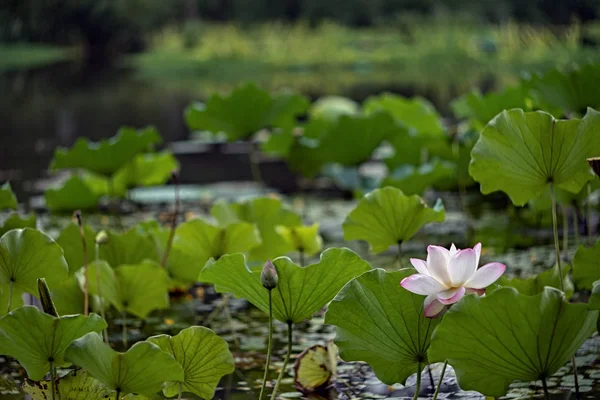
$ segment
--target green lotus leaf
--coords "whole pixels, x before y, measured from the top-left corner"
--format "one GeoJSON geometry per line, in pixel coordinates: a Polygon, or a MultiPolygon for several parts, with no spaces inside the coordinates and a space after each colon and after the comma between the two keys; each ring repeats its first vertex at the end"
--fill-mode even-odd
{"type": "MultiPolygon", "coordinates": [[[[218,336],[210,329],[198,326],[193,326],[182,330],[176,336],[160,335],[151,337],[146,340],[156,345],[162,350],[172,355],[183,368],[185,376],[182,382],[182,391],[195,394],[204,399],[212,399],[216,388],[221,378],[225,375],[232,373],[235,369],[234,360],[226,341],[218,336]]],[[[171,397],[179,394],[179,382],[169,382],[163,390],[164,396],[171,397]]]]}
{"type": "Polygon", "coordinates": [[[406,165],[393,170],[383,181],[381,185],[383,187],[388,186],[395,187],[403,191],[407,195],[422,195],[425,190],[433,186],[437,183],[450,181],[455,182],[454,178],[456,171],[456,167],[453,163],[436,161],[437,162],[423,164],[419,167],[415,167],[411,165],[406,165]]]}
{"type": "Polygon", "coordinates": [[[114,137],[98,142],[92,142],[84,138],[79,138],[71,149],[57,148],[50,166],[51,170],[80,168],[106,176],[111,176],[122,167],[133,159],[135,155],[162,141],[157,130],[151,126],[138,130],[128,127],[122,127],[114,137]]]}
{"type": "Polygon", "coordinates": [[[46,206],[53,212],[70,212],[74,210],[86,210],[95,209],[101,196],[93,190],[83,178],[77,175],[73,175],[66,180],[61,186],[47,189],[44,194],[46,206]]]}
{"type": "MultiPolygon", "coordinates": [[[[84,265],[83,244],[78,225],[75,223],[71,223],[62,230],[56,240],[63,250],[65,258],[69,267],[69,272],[71,276],[84,265]]],[[[96,233],[89,224],[84,224],[84,234],[88,255],[88,261],[94,258],[95,251],[95,239],[96,233]]]]}
{"type": "Polygon", "coordinates": [[[502,91],[483,94],[477,89],[453,101],[451,105],[455,115],[460,118],[470,118],[475,129],[479,130],[483,129],[486,124],[498,114],[505,110],[517,108],[523,109],[528,111],[532,109],[532,103],[528,87],[519,85],[514,87],[507,88],[502,91]]]}
{"type": "Polygon", "coordinates": [[[73,342],[66,351],[66,359],[83,368],[93,377],[110,389],[122,393],[138,393],[150,396],[161,390],[164,382],[169,381],[184,381],[184,370],[171,355],[163,351],[157,346],[148,342],[138,342],[125,352],[117,352],[104,343],[101,336],[95,333],[90,333],[73,342]]]}
{"type": "Polygon", "coordinates": [[[592,290],[588,303],[588,308],[592,310],[600,310],[600,280],[597,281],[592,284],[592,290]]]}
{"type": "Polygon", "coordinates": [[[475,390],[487,396],[499,397],[504,395],[513,381],[532,381],[548,378],[565,364],[595,329],[598,312],[587,310],[586,304],[571,304],[566,301],[562,292],[547,286],[542,292],[534,296],[521,295],[515,288],[503,288],[483,297],[469,296],[452,306],[434,332],[429,351],[429,358],[433,361],[442,361],[446,359],[456,372],[460,387],[464,390],[475,390]]]}
{"type": "Polygon", "coordinates": [[[142,232],[135,226],[122,233],[118,233],[113,231],[107,231],[108,238],[108,242],[100,247],[99,254],[100,258],[108,262],[110,266],[115,267],[126,264],[137,264],[147,260],[159,261],[159,257],[152,238],[148,235],[142,232]]]}
{"type": "Polygon", "coordinates": [[[406,241],[413,237],[425,224],[432,222],[443,222],[445,214],[443,205],[439,199],[433,208],[429,208],[419,196],[407,196],[400,190],[389,186],[372,192],[363,197],[352,211],[346,217],[342,225],[345,240],[364,240],[368,242],[373,252],[377,254],[386,250],[392,245],[406,241]]]}
{"type": "Polygon", "coordinates": [[[129,187],[163,185],[170,179],[172,171],[179,169],[179,164],[177,160],[174,156],[171,151],[166,150],[158,153],[151,153],[139,154],[115,174],[115,180],[121,182],[124,186],[129,187]]]}
{"type": "Polygon", "coordinates": [[[60,367],[68,365],[65,361],[65,352],[70,343],[90,332],[101,332],[106,326],[106,322],[98,315],[92,313],[88,316],[78,315],[71,315],[60,317],[54,317],[41,311],[37,308],[32,306],[22,306],[9,313],[0,319],[0,354],[6,355],[16,358],[25,369],[30,379],[41,380],[49,370],[51,363],[55,366],[60,367]]]}
{"type": "Polygon", "coordinates": [[[542,193],[551,182],[556,187],[576,194],[594,176],[585,159],[600,154],[600,113],[589,108],[584,119],[556,120],[549,114],[540,111],[524,113],[520,108],[499,113],[484,129],[472,152],[472,159],[469,171],[472,177],[481,184],[481,193],[486,194],[500,190],[508,194],[514,204],[520,207],[542,193]]]}
{"type": "Polygon", "coordinates": [[[573,279],[577,288],[591,290],[594,283],[600,279],[600,240],[598,240],[593,247],[589,248],[580,245],[576,251],[573,260],[573,279]]]}
{"type": "MultiPolygon", "coordinates": [[[[62,398],[70,400],[104,400],[110,398],[111,391],[104,386],[101,382],[88,375],[87,371],[80,369],[71,372],[59,379],[58,386],[62,398]]],[[[27,379],[23,385],[23,391],[27,394],[34,400],[47,400],[52,398],[50,381],[33,382],[27,379]]]]}
{"type": "Polygon", "coordinates": [[[453,151],[449,137],[433,137],[413,132],[409,132],[405,130],[400,130],[394,135],[387,139],[394,150],[394,154],[390,157],[384,158],[387,168],[391,170],[401,166],[409,165],[418,166],[429,160],[440,160],[455,161],[456,157],[453,151]]]}
{"type": "Polygon", "coordinates": [[[259,197],[244,202],[227,204],[223,202],[218,202],[211,208],[211,213],[221,226],[226,226],[230,224],[243,221],[254,224],[258,227],[262,243],[258,246],[249,251],[249,260],[265,261],[286,254],[293,250],[290,244],[280,235],[276,231],[276,226],[280,225],[287,226],[294,226],[303,225],[299,215],[287,207],[278,199],[263,197],[259,197]]]}
{"type": "MultiPolygon", "coordinates": [[[[543,292],[546,286],[557,288],[561,288],[560,276],[557,264],[552,268],[548,269],[541,273],[531,277],[525,278],[520,278],[516,277],[510,278],[502,276],[495,282],[502,287],[512,287],[516,289],[521,293],[525,295],[535,295],[543,292]]],[[[573,283],[569,277],[570,266],[564,264],[561,266],[562,274],[562,283],[566,297],[569,298],[573,295],[574,291],[573,283]]],[[[492,292],[488,289],[487,294],[492,292]]]]}
{"type": "Polygon", "coordinates": [[[341,116],[348,115],[356,115],[360,113],[360,105],[356,102],[345,97],[337,96],[325,96],[320,98],[310,106],[309,113],[311,120],[323,120],[329,122],[336,122],[341,116]]]}
{"type": "Polygon", "coordinates": [[[291,227],[281,226],[277,226],[276,230],[292,247],[296,251],[302,252],[310,256],[315,254],[321,251],[323,243],[322,238],[319,233],[319,224],[315,224],[308,226],[297,226],[291,227]]]}
{"type": "Polygon", "coordinates": [[[214,133],[224,132],[230,141],[235,141],[250,136],[262,129],[271,126],[290,128],[295,124],[296,116],[303,114],[308,106],[308,101],[303,96],[286,93],[274,96],[250,83],[234,89],[228,96],[222,96],[218,94],[213,95],[206,103],[197,103],[188,107],[185,112],[186,123],[191,130],[205,130],[214,133]],[[253,107],[248,107],[249,103],[253,107]]]}
{"type": "Polygon", "coordinates": [[[0,210],[11,209],[16,210],[18,204],[17,199],[15,195],[9,182],[7,182],[0,186],[0,210]]]}
{"type": "Polygon", "coordinates": [[[411,275],[415,271],[406,269],[390,273],[380,269],[375,269],[359,276],[349,282],[336,296],[331,303],[325,316],[325,322],[336,327],[335,343],[339,349],[341,358],[346,361],[365,361],[370,365],[379,379],[387,384],[404,383],[409,376],[420,372],[428,362],[427,352],[432,334],[441,319],[432,319],[424,317],[423,308],[424,296],[415,295],[401,288],[399,284],[404,277],[411,275]]]}
{"type": "Polygon", "coordinates": [[[50,287],[53,302],[59,315],[67,315],[80,314],[84,312],[84,293],[76,276],[71,276],[61,282],[50,287]]]}
{"type": "Polygon", "coordinates": [[[267,140],[261,144],[261,149],[264,153],[279,157],[287,158],[293,146],[295,141],[294,134],[292,130],[279,130],[281,131],[272,132],[267,140]]]}
{"type": "Polygon", "coordinates": [[[291,171],[298,173],[307,178],[313,178],[320,173],[323,167],[328,161],[318,141],[301,137],[294,141],[289,151],[287,158],[288,167],[289,167],[291,171]]]}
{"type": "MultiPolygon", "coordinates": [[[[26,292],[32,294],[38,294],[37,278],[45,277],[51,287],[66,278],[68,274],[68,267],[63,255],[63,250],[54,240],[42,232],[29,228],[10,230],[0,238],[0,289],[8,295],[11,291],[10,286],[14,294],[26,292]]],[[[3,302],[0,306],[0,313],[4,313],[7,308],[7,304],[3,302]]]]}
{"type": "MultiPolygon", "coordinates": [[[[327,304],[348,281],[358,275],[370,269],[369,264],[352,251],[345,249],[329,249],[322,253],[319,262],[303,268],[295,264],[287,257],[276,258],[273,262],[278,274],[278,286],[272,291],[273,311],[273,317],[281,321],[297,323],[310,318],[317,311],[327,304]]],[[[265,313],[269,313],[268,298],[268,291],[262,286],[260,278],[261,269],[252,270],[246,265],[245,258],[242,254],[224,255],[217,261],[209,261],[200,274],[200,281],[214,284],[217,292],[228,292],[237,297],[246,299],[265,313]]]]}
{"type": "Polygon", "coordinates": [[[31,214],[23,216],[17,213],[11,213],[3,222],[0,228],[0,236],[9,231],[15,229],[29,228],[36,229],[37,218],[35,214],[31,214]]]}
{"type": "Polygon", "coordinates": [[[367,99],[363,105],[363,108],[366,114],[370,114],[380,111],[385,111],[390,113],[394,119],[411,130],[417,132],[422,135],[437,137],[443,136],[445,132],[442,123],[441,117],[432,104],[426,99],[419,97],[409,99],[393,94],[385,93],[378,96],[374,96],[367,99]]]}
{"type": "MultiPolygon", "coordinates": [[[[90,263],[89,267],[89,292],[94,295],[100,295],[120,312],[126,312],[144,320],[153,310],[169,308],[169,298],[168,294],[169,284],[169,277],[164,268],[152,261],[145,261],[136,265],[122,265],[114,269],[105,261],[101,260],[90,263]],[[100,294],[98,290],[98,283],[97,274],[99,274],[100,288],[100,294]]],[[[79,278],[82,279],[81,272],[79,278]]]]}

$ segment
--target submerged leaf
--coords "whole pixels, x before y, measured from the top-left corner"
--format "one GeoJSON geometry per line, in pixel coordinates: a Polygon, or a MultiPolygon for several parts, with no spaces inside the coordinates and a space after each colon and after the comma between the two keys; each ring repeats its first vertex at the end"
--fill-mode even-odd
{"type": "Polygon", "coordinates": [[[404,383],[411,374],[419,373],[429,363],[427,353],[432,333],[441,320],[424,317],[423,306],[424,297],[414,294],[400,287],[400,281],[414,272],[407,269],[389,273],[381,269],[376,269],[361,275],[349,282],[337,295],[331,303],[325,317],[325,323],[336,326],[336,344],[339,348],[341,358],[346,361],[365,361],[371,366],[379,379],[387,384],[404,383]]]}
{"type": "Polygon", "coordinates": [[[62,367],[68,365],[65,361],[65,351],[71,342],[90,332],[101,332],[107,323],[99,316],[93,313],[88,316],[78,315],[69,315],[61,317],[53,317],[32,306],[24,306],[18,308],[0,319],[0,354],[6,355],[16,358],[25,369],[30,379],[41,380],[49,370],[51,363],[55,366],[62,367]]]}
{"type": "MultiPolygon", "coordinates": [[[[295,264],[287,257],[276,258],[273,262],[278,274],[278,286],[272,290],[273,316],[280,321],[297,323],[310,318],[314,313],[327,304],[344,285],[352,278],[370,269],[369,264],[352,251],[345,249],[329,249],[322,253],[319,262],[303,268],[295,264]]],[[[209,261],[201,272],[199,280],[214,284],[217,292],[228,292],[240,298],[245,298],[265,313],[269,312],[268,290],[263,287],[260,279],[261,269],[252,270],[245,264],[245,258],[242,254],[224,255],[217,261],[209,261]]]]}
{"type": "MultiPolygon", "coordinates": [[[[212,399],[216,388],[221,378],[225,375],[232,373],[235,369],[233,357],[229,350],[227,342],[218,336],[210,329],[198,326],[192,326],[181,331],[175,336],[163,335],[153,336],[146,340],[156,345],[164,351],[172,355],[183,368],[185,375],[182,381],[182,391],[192,393],[206,399],[212,399]]],[[[163,390],[164,396],[171,397],[177,395],[179,391],[179,382],[169,382],[163,390]]]]}
{"type": "Polygon", "coordinates": [[[322,388],[330,383],[336,372],[337,362],[337,355],[336,346],[330,343],[328,347],[320,345],[314,345],[304,350],[297,358],[294,364],[294,382],[297,389],[304,394],[312,393],[322,388]]]}
{"type": "Polygon", "coordinates": [[[537,197],[552,183],[556,188],[575,193],[579,192],[586,183],[594,177],[586,159],[600,154],[600,113],[592,109],[588,111],[583,119],[556,120],[549,114],[540,111],[524,113],[520,108],[499,113],[484,129],[472,152],[472,159],[469,171],[473,178],[481,184],[481,193],[486,194],[500,190],[508,194],[514,204],[520,206],[537,197]]]}
{"type": "Polygon", "coordinates": [[[0,210],[4,210],[9,209],[15,210],[17,207],[17,200],[15,195],[12,190],[12,188],[9,182],[7,182],[0,186],[0,210]]]}
{"type": "Polygon", "coordinates": [[[429,356],[432,361],[442,361],[446,359],[456,372],[460,387],[464,390],[475,390],[487,396],[499,397],[504,395],[514,380],[531,381],[548,378],[564,365],[595,329],[598,311],[589,312],[585,304],[571,304],[566,301],[562,292],[547,286],[540,294],[529,296],[521,294],[512,288],[503,288],[483,297],[467,296],[449,310],[435,331],[430,347],[429,356]]]}
{"type": "Polygon", "coordinates": [[[161,390],[165,381],[181,381],[185,378],[183,369],[171,355],[163,351],[157,346],[148,342],[138,342],[124,353],[117,352],[104,343],[101,336],[95,333],[89,333],[71,344],[66,352],[66,359],[88,371],[89,374],[112,390],[122,393],[139,393],[150,396],[161,390]]]}
{"type": "MultiPolygon", "coordinates": [[[[59,380],[58,385],[62,398],[70,400],[94,400],[109,399],[112,392],[99,381],[88,375],[87,371],[79,369],[70,372],[59,380]]],[[[27,379],[23,385],[24,392],[30,396],[34,400],[47,400],[52,398],[50,381],[33,382],[27,379]]]]}
{"type": "Polygon", "coordinates": [[[368,194],[361,199],[354,210],[349,213],[342,226],[345,240],[366,240],[374,253],[380,253],[386,250],[392,245],[406,241],[413,237],[421,227],[430,222],[440,222],[444,220],[445,212],[440,199],[433,208],[428,208],[421,198],[415,195],[407,197],[401,190],[391,187],[387,187],[382,189],[378,189],[368,194]]]}

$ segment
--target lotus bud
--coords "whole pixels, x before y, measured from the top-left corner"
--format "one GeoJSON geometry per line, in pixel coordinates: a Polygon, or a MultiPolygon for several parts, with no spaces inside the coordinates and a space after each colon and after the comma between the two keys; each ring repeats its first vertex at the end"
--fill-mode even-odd
{"type": "Polygon", "coordinates": [[[108,236],[105,230],[100,230],[96,236],[95,241],[97,245],[102,245],[107,243],[108,241],[108,236]]]}
{"type": "Polygon", "coordinates": [[[588,158],[587,161],[590,166],[593,170],[597,176],[600,176],[600,157],[596,157],[592,158],[588,158]]]}
{"type": "Polygon", "coordinates": [[[264,265],[260,276],[262,285],[267,289],[271,290],[277,287],[278,281],[278,276],[277,271],[272,262],[269,259],[264,265]]]}
{"type": "Polygon", "coordinates": [[[57,317],[59,316],[52,299],[50,291],[48,286],[44,278],[38,278],[37,280],[38,286],[39,298],[41,302],[43,311],[47,314],[57,317]]]}

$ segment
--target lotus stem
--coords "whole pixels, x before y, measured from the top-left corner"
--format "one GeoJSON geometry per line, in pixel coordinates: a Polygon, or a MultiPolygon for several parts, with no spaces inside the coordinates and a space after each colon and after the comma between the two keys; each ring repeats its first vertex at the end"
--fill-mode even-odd
{"type": "Polygon", "coordinates": [[[81,211],[77,209],[74,213],[77,220],[80,236],[82,241],[83,257],[83,264],[85,273],[84,302],[84,315],[87,316],[89,311],[89,290],[88,267],[88,259],[87,246],[83,224],[81,211]]]}
{"type": "Polygon", "coordinates": [[[554,241],[556,257],[556,261],[559,274],[560,288],[564,293],[564,287],[562,271],[561,262],[559,242],[558,234],[557,217],[557,208],[554,190],[553,184],[550,182],[550,191],[552,203],[552,215],[553,229],[554,241]]]}
{"type": "Polygon", "coordinates": [[[234,344],[238,350],[240,349],[240,345],[238,336],[235,327],[231,313],[229,309],[229,301],[231,296],[228,293],[224,298],[223,305],[224,308],[224,312],[231,330],[232,335],[234,340],[234,344]]]}
{"type": "Polygon", "coordinates": [[[543,389],[544,395],[546,400],[550,400],[550,396],[548,390],[547,382],[545,377],[543,377],[541,378],[543,389]]]}
{"type": "Polygon", "coordinates": [[[258,153],[256,150],[252,141],[250,141],[249,144],[249,154],[248,152],[249,157],[252,180],[256,183],[262,186],[263,182],[259,166],[258,153]]]}
{"type": "Polygon", "coordinates": [[[270,367],[272,347],[273,322],[272,311],[272,290],[268,290],[269,296],[269,330],[268,334],[267,355],[265,369],[263,377],[263,381],[259,397],[259,400],[262,400],[265,391],[268,373],[269,367],[270,367]]]}
{"type": "Polygon", "coordinates": [[[271,397],[272,400],[275,400],[279,389],[280,383],[285,373],[286,367],[289,362],[292,350],[292,333],[293,323],[289,320],[287,324],[288,326],[287,330],[288,334],[288,338],[287,353],[281,370],[277,379],[276,384],[273,390],[271,397]]]}
{"type": "MultiPolygon", "coordinates": [[[[100,304],[100,313],[103,320],[106,321],[104,300],[102,296],[101,286],[100,271],[97,264],[96,266],[96,281],[98,296],[100,304]]],[[[95,247],[95,259],[96,263],[99,261],[99,252],[100,244],[96,242],[95,247]]],[[[103,339],[106,344],[109,344],[108,334],[107,331],[107,326],[103,330],[103,339]]]]}
{"type": "Polygon", "coordinates": [[[7,313],[9,313],[11,309],[11,308],[13,293],[14,280],[11,278],[9,285],[9,291],[8,304],[7,313]]]}
{"type": "Polygon", "coordinates": [[[179,387],[178,400],[181,400],[182,398],[182,394],[183,390],[182,387],[182,382],[179,382],[179,387]]]}
{"type": "Polygon", "coordinates": [[[121,324],[122,322],[122,343],[125,351],[127,348],[128,343],[127,332],[127,313],[124,309],[121,313],[122,319],[121,324]]]}
{"type": "Polygon", "coordinates": [[[299,249],[299,259],[300,265],[301,267],[305,267],[305,254],[303,250],[304,249],[299,249]]]}
{"type": "Polygon", "coordinates": [[[413,396],[413,400],[417,400],[418,399],[421,387],[421,370],[422,372],[421,362],[418,362],[417,371],[416,381],[416,385],[415,392],[413,396]]]}
{"type": "Polygon", "coordinates": [[[579,389],[579,381],[577,371],[576,357],[573,355],[571,359],[573,370],[575,389],[576,399],[579,400],[581,399],[581,397],[579,389]]]}
{"type": "Polygon", "coordinates": [[[434,394],[433,399],[433,400],[437,400],[438,395],[440,391],[441,387],[443,383],[443,380],[447,366],[448,362],[448,360],[445,360],[444,363],[440,377],[439,381],[434,394]]]}
{"type": "Polygon", "coordinates": [[[170,174],[175,187],[174,193],[175,207],[173,217],[171,223],[171,227],[165,250],[161,263],[162,267],[166,269],[166,263],[168,259],[174,238],[175,232],[177,225],[178,218],[180,210],[180,203],[179,180],[178,172],[174,171],[170,174]]]}
{"type": "Polygon", "coordinates": [[[569,225],[569,221],[567,211],[568,209],[564,206],[561,205],[561,211],[563,219],[563,255],[566,257],[568,250],[568,239],[569,225]]]}
{"type": "Polygon", "coordinates": [[[399,266],[399,268],[403,268],[403,264],[402,259],[403,255],[402,246],[402,242],[401,240],[397,242],[398,250],[397,262],[399,266]]]}
{"type": "Polygon", "coordinates": [[[591,221],[592,219],[591,198],[591,184],[592,183],[588,182],[587,187],[587,208],[586,219],[587,219],[586,223],[587,227],[588,243],[590,246],[593,244],[592,237],[592,225],[591,221]]]}
{"type": "Polygon", "coordinates": [[[581,242],[580,243],[579,223],[579,210],[577,206],[575,206],[573,215],[574,235],[575,237],[576,245],[579,246],[581,242]]]}
{"type": "Polygon", "coordinates": [[[55,385],[56,373],[55,369],[54,364],[51,360],[50,362],[50,378],[51,394],[52,392],[51,399],[54,400],[55,400],[55,395],[56,389],[55,385]]]}
{"type": "Polygon", "coordinates": [[[116,391],[116,395],[115,400],[119,400],[120,398],[120,393],[121,393],[120,389],[117,389],[116,391]]]}

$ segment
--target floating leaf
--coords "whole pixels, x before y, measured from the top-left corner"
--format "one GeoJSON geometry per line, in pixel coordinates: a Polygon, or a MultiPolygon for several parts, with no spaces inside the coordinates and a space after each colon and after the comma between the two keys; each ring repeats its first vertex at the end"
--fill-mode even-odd
{"type": "Polygon", "coordinates": [[[53,212],[68,212],[79,209],[82,210],[96,209],[100,195],[94,192],[90,186],[78,175],[73,175],[64,182],[61,187],[48,188],[44,194],[46,206],[53,212]]]}
{"type": "Polygon", "coordinates": [[[0,186],[0,210],[10,209],[15,210],[18,205],[16,197],[12,190],[12,188],[9,182],[7,182],[0,186]]]}
{"type": "MultiPolygon", "coordinates": [[[[82,239],[80,234],[79,227],[76,223],[71,223],[63,229],[56,240],[63,250],[65,258],[69,267],[69,273],[72,275],[84,265],[83,254],[83,246],[82,239]]],[[[95,240],[96,232],[88,224],[84,224],[84,234],[88,255],[88,260],[93,259],[93,255],[95,252],[95,240]]]]}
{"type": "Polygon", "coordinates": [[[88,371],[88,374],[101,382],[110,389],[123,393],[139,393],[150,396],[161,390],[165,381],[184,381],[184,371],[177,361],[169,354],[163,351],[155,345],[147,342],[139,342],[134,345],[125,353],[117,352],[104,343],[101,336],[95,333],[90,333],[73,342],[66,351],[66,359],[88,371]]]}
{"type": "MultiPolygon", "coordinates": [[[[60,394],[63,399],[74,400],[91,400],[109,399],[111,391],[105,387],[102,383],[90,376],[85,370],[79,369],[70,372],[59,380],[58,386],[60,390],[60,394]]],[[[37,382],[26,380],[23,385],[24,392],[30,396],[34,400],[47,400],[52,398],[50,381],[45,381],[37,382]]]]}
{"type": "MultiPolygon", "coordinates": [[[[37,278],[45,277],[51,287],[66,278],[68,274],[68,266],[63,256],[63,252],[60,246],[48,236],[41,232],[30,228],[10,230],[0,238],[0,290],[9,293],[11,283],[13,287],[13,293],[18,294],[25,292],[32,294],[38,294],[37,278]]],[[[7,305],[3,303],[0,307],[0,313],[4,313],[7,305]]]]}
{"type": "MultiPolygon", "coordinates": [[[[221,378],[225,375],[232,373],[235,369],[234,360],[226,341],[218,336],[210,329],[198,326],[192,326],[181,331],[176,336],[162,335],[150,337],[147,341],[156,345],[167,353],[172,355],[184,369],[185,376],[182,380],[182,391],[192,393],[206,399],[212,399],[216,388],[221,378]]],[[[179,391],[179,382],[169,382],[163,390],[164,396],[171,397],[177,395],[179,391]]]]}
{"type": "Polygon", "coordinates": [[[65,361],[65,352],[70,343],[89,332],[100,332],[106,326],[106,322],[98,315],[92,313],[88,316],[78,315],[71,315],[60,317],[54,317],[41,311],[37,308],[32,306],[22,306],[0,318],[0,354],[6,355],[16,358],[25,369],[29,377],[34,380],[41,380],[49,370],[51,363],[55,366],[60,367],[68,365],[65,361]]]}
{"type": "Polygon", "coordinates": [[[100,247],[99,255],[101,259],[105,260],[113,267],[126,264],[138,264],[145,260],[151,260],[158,261],[158,254],[152,239],[149,235],[142,232],[135,226],[122,233],[118,233],[113,231],[107,231],[108,237],[108,242],[100,247]]]}
{"type": "Polygon", "coordinates": [[[382,181],[381,187],[390,186],[395,187],[403,191],[407,195],[422,195],[424,191],[439,182],[446,182],[450,180],[455,181],[454,176],[457,168],[451,163],[438,161],[433,163],[425,163],[418,167],[407,165],[396,169],[382,181]]]}
{"type": "MultiPolygon", "coordinates": [[[[561,288],[560,276],[557,264],[554,267],[534,276],[526,278],[520,278],[516,277],[512,278],[508,278],[505,276],[501,276],[496,283],[503,287],[512,287],[516,289],[521,293],[525,295],[535,295],[544,291],[544,287],[548,286],[556,288],[561,288]]],[[[570,266],[563,264],[561,268],[562,272],[563,280],[562,284],[567,298],[571,297],[574,291],[573,283],[569,277],[570,266]]],[[[489,289],[487,293],[491,293],[489,289]]]]}
{"type": "Polygon", "coordinates": [[[591,290],[595,281],[600,280],[600,240],[598,240],[593,247],[587,248],[581,245],[576,250],[573,260],[573,280],[578,289],[586,289],[591,290]]]}
{"type": "Polygon", "coordinates": [[[366,240],[374,253],[380,253],[386,250],[392,245],[406,241],[413,237],[420,228],[429,222],[440,222],[444,220],[445,213],[443,205],[439,199],[433,208],[429,208],[419,196],[406,196],[401,190],[391,187],[387,187],[382,189],[378,189],[368,194],[361,199],[354,210],[349,213],[342,226],[345,240],[366,240]]]}
{"type": "Polygon", "coordinates": [[[244,138],[272,125],[281,127],[290,128],[294,125],[296,116],[303,114],[308,106],[308,102],[305,97],[287,93],[274,96],[250,83],[235,89],[225,97],[218,94],[213,95],[206,103],[197,103],[188,107],[185,112],[186,123],[191,130],[205,130],[213,133],[224,132],[230,141],[234,141],[244,138]],[[249,103],[253,107],[248,107],[249,103]]]}
{"type": "MultiPolygon", "coordinates": [[[[317,311],[327,304],[335,295],[344,284],[354,277],[370,269],[369,264],[349,249],[329,249],[321,254],[321,258],[319,262],[303,268],[295,264],[288,257],[280,257],[273,261],[279,278],[277,288],[272,291],[273,316],[280,321],[297,323],[310,318],[317,311]]],[[[264,312],[269,313],[268,291],[263,288],[260,279],[261,269],[252,270],[246,265],[245,258],[242,254],[224,255],[217,261],[209,261],[200,274],[200,280],[204,282],[213,283],[217,292],[229,292],[237,297],[246,299],[264,312]]]]}
{"type": "Polygon", "coordinates": [[[425,365],[429,363],[427,353],[432,334],[441,319],[429,319],[424,316],[423,307],[424,296],[419,296],[401,288],[399,284],[402,279],[412,274],[414,271],[406,269],[390,273],[377,269],[359,276],[348,283],[337,295],[331,303],[325,317],[325,323],[336,326],[336,337],[335,342],[339,349],[341,358],[346,361],[365,361],[372,367],[377,377],[386,384],[404,383],[410,375],[421,372],[425,365]]]}
{"type": "Polygon", "coordinates": [[[226,226],[232,223],[243,221],[255,224],[259,230],[262,243],[249,252],[249,260],[255,260],[262,261],[284,255],[293,250],[290,244],[276,232],[275,227],[279,225],[286,226],[297,226],[302,224],[300,216],[281,203],[281,200],[272,198],[262,197],[249,200],[244,202],[228,204],[223,202],[219,202],[214,205],[211,210],[212,216],[218,221],[221,226],[226,226]]]}
{"type": "Polygon", "coordinates": [[[23,216],[17,213],[11,213],[9,217],[5,219],[0,227],[0,236],[9,231],[15,229],[30,228],[35,229],[36,227],[37,219],[35,214],[31,214],[23,216]]]}
{"type": "Polygon", "coordinates": [[[444,135],[444,129],[441,121],[441,117],[430,102],[423,98],[417,97],[410,99],[389,93],[385,93],[381,95],[368,98],[363,105],[366,114],[369,114],[380,111],[385,111],[391,114],[394,119],[411,130],[423,135],[439,137],[444,135]]]}
{"type": "Polygon", "coordinates": [[[304,394],[310,394],[322,388],[330,383],[336,372],[337,362],[337,350],[331,341],[327,347],[320,345],[314,345],[304,350],[297,358],[294,364],[294,382],[297,389],[304,394]]]}
{"type": "Polygon", "coordinates": [[[322,238],[319,234],[319,224],[315,224],[308,226],[297,226],[291,227],[281,226],[277,226],[276,230],[292,247],[296,251],[302,252],[310,256],[315,254],[321,251],[323,243],[322,238]]]}
{"type": "Polygon", "coordinates": [[[588,312],[586,304],[571,304],[566,301],[562,292],[548,286],[540,294],[533,296],[522,295],[514,288],[503,288],[483,297],[467,296],[457,304],[453,305],[434,332],[428,356],[433,362],[447,359],[456,372],[460,387],[464,390],[475,390],[487,396],[499,397],[504,395],[513,381],[518,380],[526,382],[548,378],[564,365],[594,331],[598,312],[588,312]]]}
{"type": "Polygon", "coordinates": [[[122,265],[114,269],[106,262],[101,260],[91,263],[88,268],[89,280],[89,292],[94,295],[99,295],[96,274],[100,274],[100,289],[102,297],[120,312],[124,311],[142,319],[146,318],[150,312],[160,309],[166,309],[170,306],[168,293],[169,279],[167,272],[157,263],[150,261],[145,261],[136,265],[122,265]]]}
{"type": "Polygon", "coordinates": [[[52,170],[80,168],[106,176],[111,176],[118,170],[133,159],[135,155],[147,149],[151,146],[160,143],[161,138],[157,130],[151,126],[139,130],[129,127],[122,127],[114,137],[98,142],[92,142],[85,138],[79,138],[71,149],[61,148],[56,149],[50,168],[52,170]]]}
{"type": "Polygon", "coordinates": [[[481,193],[486,194],[500,190],[508,194],[514,204],[520,207],[542,193],[551,182],[557,188],[576,193],[594,176],[585,159],[600,154],[600,113],[589,108],[584,119],[556,120],[549,114],[539,111],[526,113],[518,108],[498,114],[484,129],[472,152],[472,159],[469,171],[472,177],[481,184],[481,193]]]}

